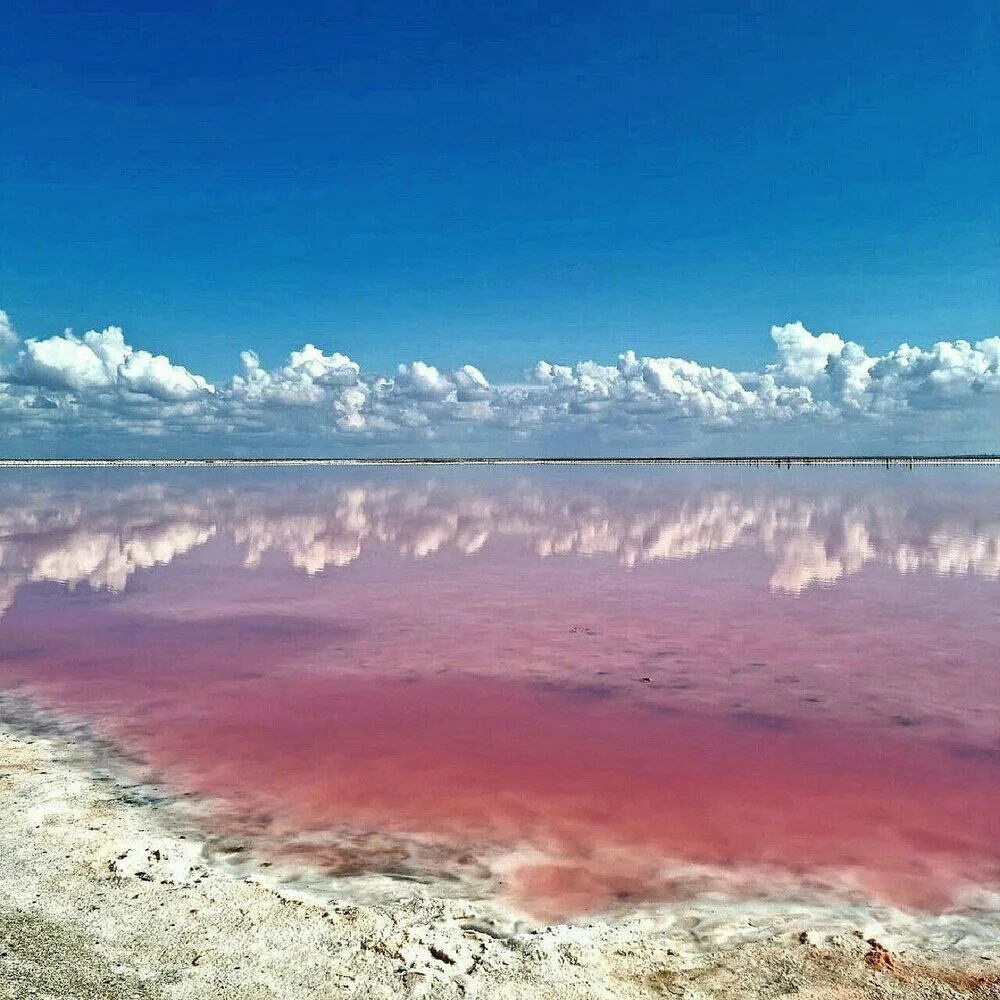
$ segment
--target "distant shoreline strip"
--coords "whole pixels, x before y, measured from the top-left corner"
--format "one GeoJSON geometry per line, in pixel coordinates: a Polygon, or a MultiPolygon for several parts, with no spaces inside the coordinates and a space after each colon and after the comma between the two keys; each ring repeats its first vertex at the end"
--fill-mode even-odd
{"type": "Polygon", "coordinates": [[[0,458],[0,468],[134,468],[157,467],[302,467],[313,466],[336,467],[395,466],[622,466],[652,466],[656,465],[794,467],[821,466],[899,466],[1000,465],[1000,455],[856,455],[852,456],[727,456],[705,457],[672,456],[634,457],[491,457],[445,458],[423,457],[389,458],[132,458],[106,459],[71,458],[59,459],[0,458]]]}

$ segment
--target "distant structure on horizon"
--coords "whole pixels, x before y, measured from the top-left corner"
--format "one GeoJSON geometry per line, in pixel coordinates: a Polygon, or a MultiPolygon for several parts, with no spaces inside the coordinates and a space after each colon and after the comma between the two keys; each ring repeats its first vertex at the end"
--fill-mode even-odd
{"type": "Polygon", "coordinates": [[[1000,454],[962,455],[895,455],[802,456],[663,456],[641,457],[624,456],[510,457],[418,457],[316,458],[312,457],[208,458],[64,458],[60,459],[0,458],[0,468],[47,467],[51,468],[100,467],[185,467],[212,466],[235,467],[276,466],[457,466],[600,465],[721,465],[791,467],[814,466],[863,466],[1000,465],[1000,454]]]}

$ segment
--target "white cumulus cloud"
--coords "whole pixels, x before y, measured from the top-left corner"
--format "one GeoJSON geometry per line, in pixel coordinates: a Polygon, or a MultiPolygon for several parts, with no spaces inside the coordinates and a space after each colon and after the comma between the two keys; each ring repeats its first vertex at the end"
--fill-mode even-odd
{"type": "Polygon", "coordinates": [[[68,390],[83,394],[116,388],[166,401],[187,400],[205,392],[214,392],[214,387],[205,379],[172,362],[164,356],[134,349],[126,343],[122,328],[110,326],[101,331],[91,330],[79,338],[70,331],[43,340],[29,339],[25,343],[14,366],[6,375],[9,382],[43,388],[68,390]]]}
{"type": "Polygon", "coordinates": [[[8,315],[4,310],[0,309],[0,350],[4,350],[12,348],[16,346],[19,340],[18,335],[8,315]]]}
{"type": "MultiPolygon", "coordinates": [[[[216,454],[234,449],[260,453],[283,447],[333,453],[340,444],[375,451],[388,446],[420,452],[424,441],[448,453],[515,446],[523,451],[555,445],[585,451],[603,440],[611,448],[667,451],[702,434],[702,446],[717,452],[753,433],[757,442],[811,440],[813,450],[892,449],[892,442],[905,442],[909,451],[924,440],[946,450],[996,450],[995,426],[1000,426],[1000,338],[943,340],[925,348],[904,343],[880,356],[834,332],[814,333],[798,322],[772,327],[773,361],[747,373],[675,356],[640,356],[626,349],[610,364],[592,360],[537,362],[522,384],[496,384],[471,362],[448,370],[421,359],[400,363],[392,373],[369,372],[345,353],[308,343],[271,369],[250,349],[240,354],[240,370],[217,384],[166,357],[130,345],[120,327],[25,340],[0,375],[0,412],[4,434],[20,438],[22,450],[57,434],[158,438],[164,448],[182,451],[194,439],[216,454]]],[[[9,316],[0,312],[0,346],[18,344],[9,316]]]]}

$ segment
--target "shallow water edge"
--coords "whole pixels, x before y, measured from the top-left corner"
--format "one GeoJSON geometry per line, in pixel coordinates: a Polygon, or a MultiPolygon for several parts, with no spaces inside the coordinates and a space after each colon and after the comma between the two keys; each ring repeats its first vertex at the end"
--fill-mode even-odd
{"type": "Polygon", "coordinates": [[[210,998],[230,996],[292,998],[320,995],[460,997],[747,997],[793,993],[810,998],[1000,996],[1000,922],[986,914],[919,917],[883,907],[827,907],[701,899],[629,918],[582,925],[507,926],[478,901],[414,896],[389,904],[360,905],[283,886],[245,862],[233,864],[215,847],[171,827],[176,804],[127,779],[128,768],[105,757],[102,746],[23,711],[4,714],[0,726],[0,788],[6,808],[0,826],[0,935],[4,941],[0,996],[24,997],[44,981],[51,996],[210,998]]]}

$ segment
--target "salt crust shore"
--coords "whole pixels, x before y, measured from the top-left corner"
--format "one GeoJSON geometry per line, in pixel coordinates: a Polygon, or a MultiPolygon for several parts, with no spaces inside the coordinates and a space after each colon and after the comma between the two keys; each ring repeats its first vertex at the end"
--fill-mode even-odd
{"type": "Polygon", "coordinates": [[[413,997],[580,1000],[658,997],[705,998],[797,997],[806,999],[1000,997],[1000,918],[994,915],[913,918],[894,911],[696,901],[633,919],[580,926],[506,930],[479,903],[417,898],[393,905],[363,906],[298,897],[256,874],[236,873],[210,861],[202,843],[169,827],[164,815],[122,784],[96,779],[85,750],[65,740],[36,737],[20,729],[0,729],[0,995],[5,1000],[167,998],[174,1000],[413,997]]]}

